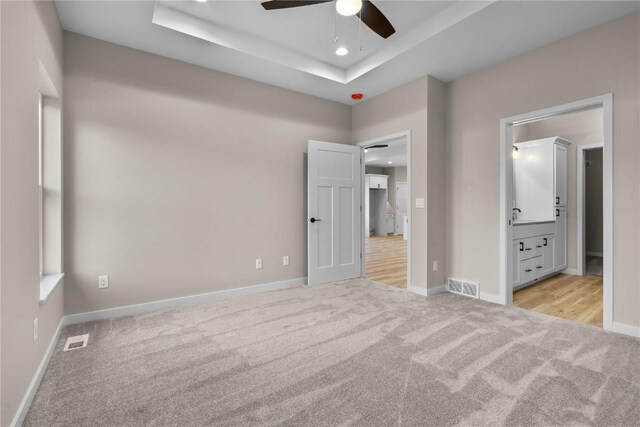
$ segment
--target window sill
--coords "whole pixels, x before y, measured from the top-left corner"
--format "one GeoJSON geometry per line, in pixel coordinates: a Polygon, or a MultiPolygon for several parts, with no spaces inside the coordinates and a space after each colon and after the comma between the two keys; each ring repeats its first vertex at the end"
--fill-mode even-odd
{"type": "Polygon", "coordinates": [[[61,283],[64,276],[64,272],[60,274],[56,274],[44,275],[40,280],[40,304],[44,304],[48,299],[55,289],[59,283],[61,283]]]}

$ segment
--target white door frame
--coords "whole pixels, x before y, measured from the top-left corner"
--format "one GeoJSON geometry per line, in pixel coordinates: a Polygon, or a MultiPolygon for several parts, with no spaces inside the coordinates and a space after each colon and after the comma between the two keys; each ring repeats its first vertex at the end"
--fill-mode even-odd
{"type": "Polygon", "coordinates": [[[604,132],[603,149],[603,179],[604,229],[604,253],[603,268],[604,272],[603,295],[603,326],[605,330],[611,330],[613,325],[613,195],[613,136],[612,131],[613,117],[612,102],[613,94],[604,95],[505,118],[500,120],[500,208],[502,213],[500,217],[500,290],[499,301],[506,306],[512,304],[513,294],[510,284],[510,279],[512,275],[512,255],[511,245],[513,234],[511,221],[512,215],[511,197],[513,188],[513,164],[511,157],[513,138],[513,126],[569,113],[596,108],[603,108],[603,128],[604,132]]]}
{"type": "Polygon", "coordinates": [[[591,150],[605,148],[603,143],[577,146],[577,202],[577,271],[580,276],[584,275],[586,250],[585,245],[586,226],[585,211],[585,189],[586,185],[585,178],[585,152],[591,150]]]}
{"type": "MultiPolygon", "coordinates": [[[[411,288],[411,252],[412,218],[411,189],[411,166],[412,162],[411,149],[411,131],[407,130],[390,135],[357,143],[356,145],[361,147],[363,151],[368,146],[385,143],[391,143],[406,140],[407,146],[407,172],[408,194],[409,203],[407,215],[408,221],[407,252],[407,290],[411,288]]],[[[361,267],[361,277],[365,277],[366,259],[366,238],[368,234],[368,230],[364,230],[365,226],[364,211],[365,172],[366,166],[364,163],[364,155],[362,155],[363,163],[362,167],[361,204],[363,207],[361,214],[362,218],[361,222],[363,230],[362,234],[361,245],[362,260],[361,267]]]]}

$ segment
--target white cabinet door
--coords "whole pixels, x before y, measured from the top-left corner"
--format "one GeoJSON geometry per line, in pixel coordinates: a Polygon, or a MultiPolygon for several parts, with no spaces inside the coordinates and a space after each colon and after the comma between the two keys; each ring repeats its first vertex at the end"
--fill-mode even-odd
{"type": "Polygon", "coordinates": [[[518,155],[514,162],[514,169],[515,185],[514,189],[516,204],[514,208],[521,209],[517,216],[518,220],[534,221],[553,220],[552,202],[553,192],[554,163],[553,145],[547,142],[520,145],[518,155]]]}
{"type": "Polygon", "coordinates": [[[547,235],[542,237],[542,242],[543,246],[542,250],[543,266],[544,267],[542,273],[544,275],[552,273],[554,271],[555,253],[555,235],[547,235]]]}
{"type": "Polygon", "coordinates": [[[555,246],[554,265],[554,269],[563,269],[567,267],[567,215],[566,208],[560,207],[555,209],[556,215],[556,225],[555,246]]]}
{"type": "Polygon", "coordinates": [[[558,144],[554,144],[554,161],[555,165],[554,172],[554,202],[555,206],[566,206],[567,200],[567,149],[565,146],[558,144]]]}
{"type": "Polygon", "coordinates": [[[391,213],[388,213],[387,215],[386,230],[386,234],[393,234],[395,230],[395,215],[391,213]]]}
{"type": "Polygon", "coordinates": [[[515,287],[521,283],[521,270],[520,266],[521,260],[520,254],[521,254],[522,241],[518,240],[514,240],[512,248],[513,253],[512,262],[512,275],[513,273],[512,282],[512,287],[515,287]]]}
{"type": "Polygon", "coordinates": [[[398,212],[395,216],[395,234],[400,235],[404,235],[404,225],[407,220],[407,215],[405,214],[398,214],[398,212]]]}
{"type": "Polygon", "coordinates": [[[361,277],[361,219],[360,210],[361,192],[361,180],[360,147],[348,145],[316,141],[308,141],[308,278],[309,284],[315,284],[361,277]]]}
{"type": "Polygon", "coordinates": [[[386,176],[370,176],[370,188],[375,189],[387,189],[388,185],[388,180],[386,176]]]}

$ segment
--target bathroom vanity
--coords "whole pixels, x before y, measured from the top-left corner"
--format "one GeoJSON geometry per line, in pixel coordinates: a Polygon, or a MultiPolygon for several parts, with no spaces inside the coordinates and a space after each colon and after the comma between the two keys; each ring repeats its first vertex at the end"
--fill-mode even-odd
{"type": "Polygon", "coordinates": [[[567,148],[571,142],[559,137],[554,137],[514,144],[514,165],[513,230],[512,285],[514,289],[526,286],[564,270],[567,266],[567,148]]]}

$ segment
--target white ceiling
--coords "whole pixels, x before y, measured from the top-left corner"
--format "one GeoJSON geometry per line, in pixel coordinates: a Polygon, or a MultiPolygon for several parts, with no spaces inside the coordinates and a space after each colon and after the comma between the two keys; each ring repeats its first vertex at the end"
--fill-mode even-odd
{"type": "Polygon", "coordinates": [[[386,168],[390,167],[407,166],[407,144],[405,140],[404,142],[395,142],[381,143],[384,144],[388,144],[388,147],[380,148],[373,148],[365,149],[364,158],[365,156],[365,166],[370,166],[386,168]]]}
{"type": "Polygon", "coordinates": [[[55,0],[64,29],[130,47],[347,104],[353,104],[351,93],[362,92],[369,98],[427,74],[448,81],[501,61],[638,10],[640,3],[635,1],[448,1],[374,1],[389,18],[398,32],[384,41],[363,25],[360,40],[358,18],[341,16],[337,19],[339,42],[334,43],[336,17],[333,4],[322,4],[287,10],[264,11],[259,1],[212,1],[201,3],[193,1],[89,1],[55,0]],[[342,58],[334,55],[335,47],[343,44],[349,48],[350,54],[342,58]]]}

